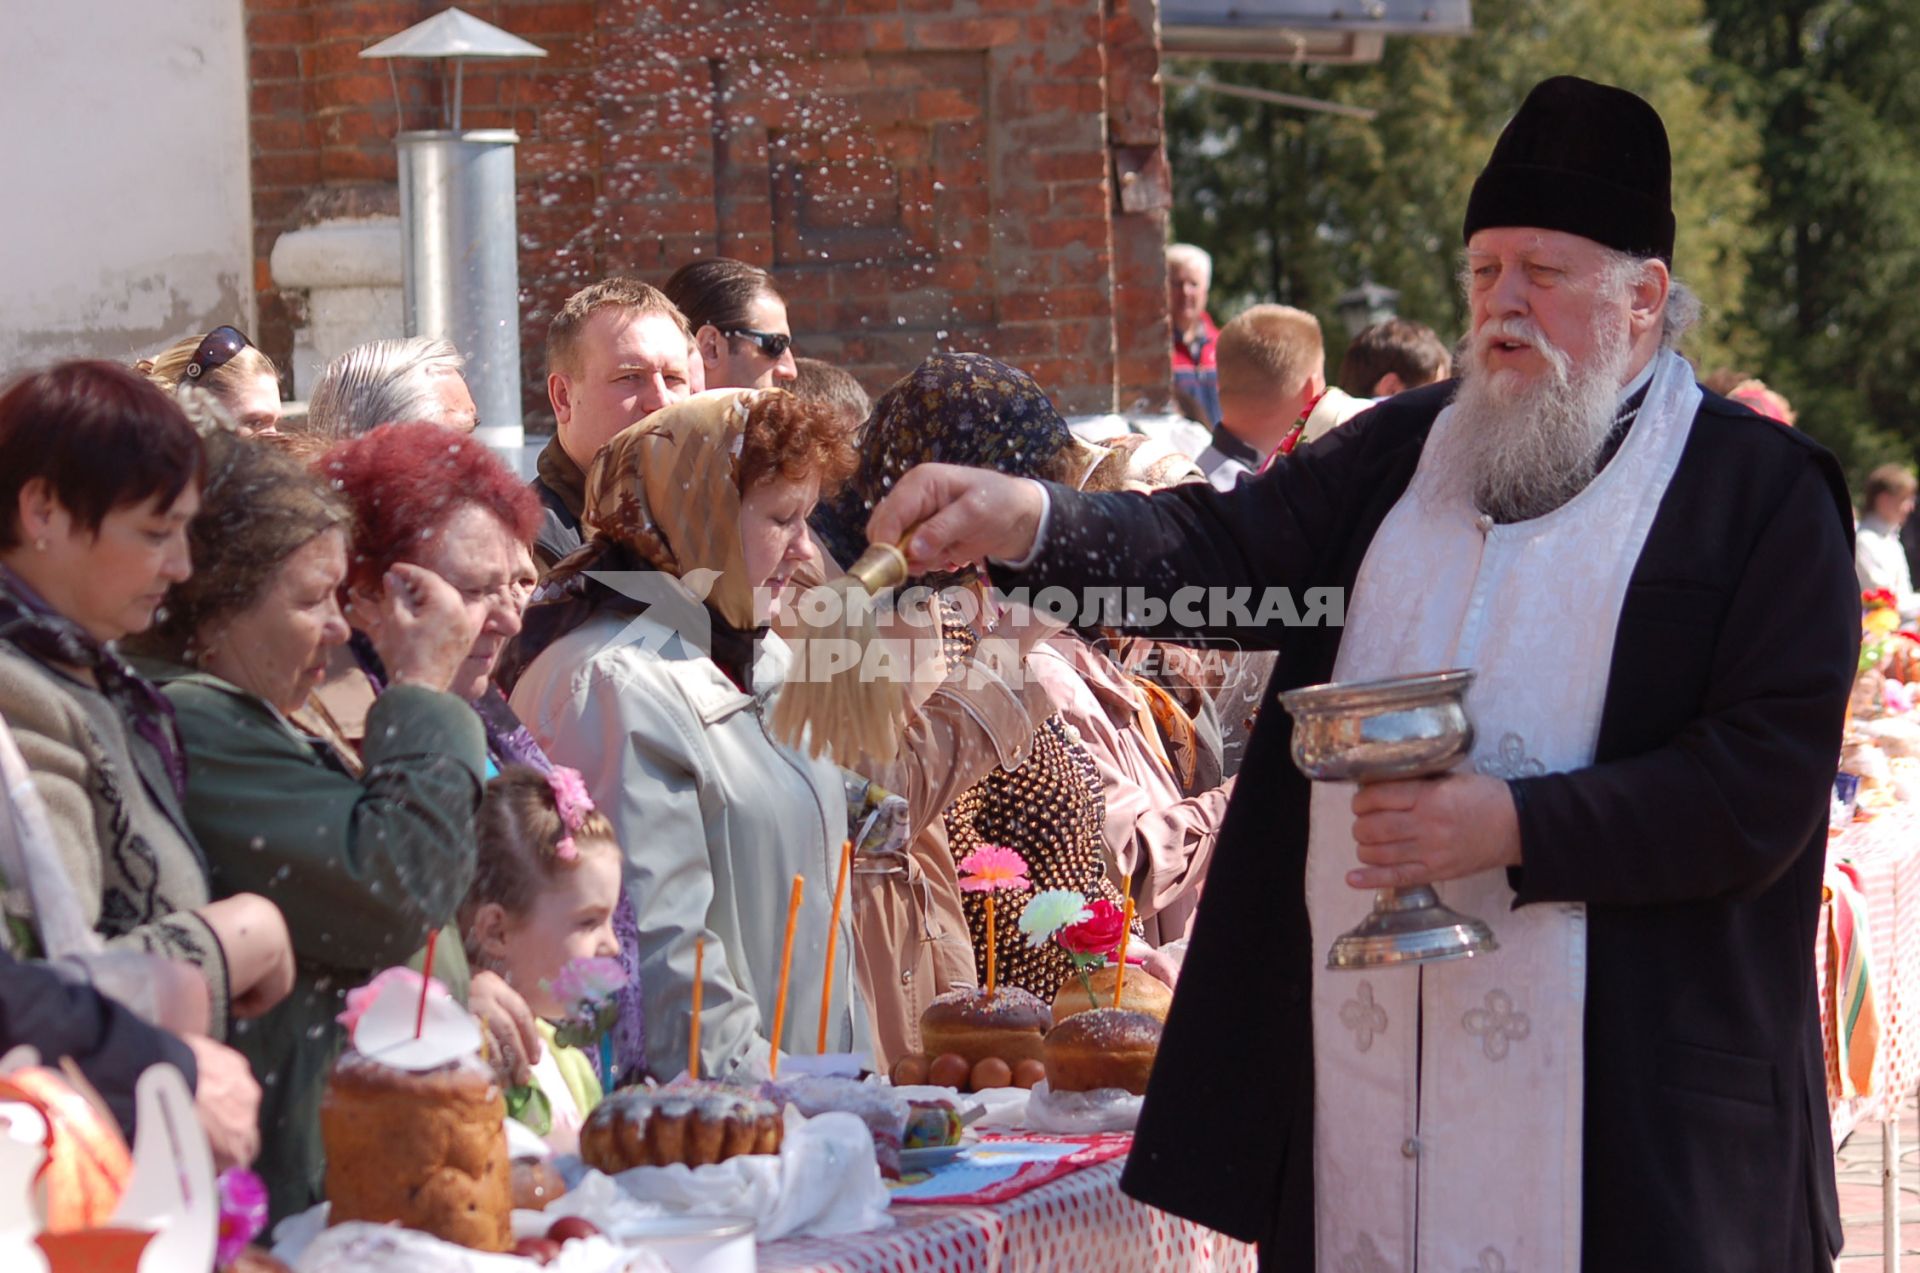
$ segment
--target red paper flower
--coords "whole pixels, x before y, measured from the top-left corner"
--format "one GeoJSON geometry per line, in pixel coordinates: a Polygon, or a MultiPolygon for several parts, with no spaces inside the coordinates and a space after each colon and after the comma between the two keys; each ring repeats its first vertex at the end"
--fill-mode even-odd
{"type": "Polygon", "coordinates": [[[1060,930],[1055,939],[1070,955],[1113,959],[1125,930],[1125,919],[1123,909],[1104,899],[1098,899],[1090,902],[1091,917],[1060,930]]]}

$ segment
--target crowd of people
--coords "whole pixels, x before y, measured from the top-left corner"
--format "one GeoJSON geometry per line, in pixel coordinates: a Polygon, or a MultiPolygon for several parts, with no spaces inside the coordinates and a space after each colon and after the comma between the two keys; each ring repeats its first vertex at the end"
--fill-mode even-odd
{"type": "MultiPolygon", "coordinates": [[[[915,687],[901,755],[851,768],[776,741],[765,722],[790,666],[788,596],[840,573],[861,551],[870,506],[918,462],[964,462],[1096,490],[1143,490],[1199,474],[1177,453],[1081,443],[1030,376],[979,354],[934,354],[874,402],[845,370],[794,356],[784,305],[770,275],[742,262],[710,258],[680,269],[663,289],[615,276],[576,293],[550,324],[548,392],[558,427],[528,484],[471,436],[477,421],[458,351],[438,339],[377,340],[325,366],[303,421],[281,426],[274,365],[231,326],[183,341],[133,368],[74,361],[18,377],[0,402],[8,529],[1,567],[0,706],[56,829],[59,872],[23,859],[7,893],[9,955],[43,964],[36,995],[104,994],[86,1037],[39,1037],[40,1046],[93,1058],[97,1083],[129,1121],[131,1079],[146,1060],[167,1055],[189,1075],[222,1162],[254,1162],[282,1216],[323,1196],[318,1110],[346,995],[439,937],[433,974],[485,1024],[502,1075],[520,1083],[545,1073],[575,1127],[599,1091],[559,1081],[549,981],[574,956],[619,957],[630,975],[614,1033],[619,1079],[670,1078],[687,1064],[696,943],[704,943],[700,1063],[707,1074],[763,1073],[778,1041],[769,1038],[788,880],[806,878],[791,992],[800,1003],[828,993],[829,1047],[889,1061],[919,1049],[919,1016],[935,995],[982,979],[985,911],[958,887],[957,863],[986,843],[1022,853],[1035,883],[1120,903],[1130,889],[1148,968],[1172,982],[1232,784],[1215,699],[1200,676],[1160,667],[1145,642],[1115,643],[998,606],[985,571],[941,572],[921,614],[941,653],[915,687]],[[836,978],[823,963],[841,843],[859,841],[836,978]],[[95,941],[43,928],[50,893],[75,902],[95,941]],[[621,571],[670,581],[664,594],[627,595],[621,571]]],[[[1058,949],[1028,949],[1002,907],[999,977],[1050,999],[1071,967],[1058,949]]]]}
{"type": "MultiPolygon", "coordinates": [[[[1852,619],[1820,571],[1847,550],[1830,458],[1697,386],[1672,345],[1685,330],[1659,117],[1619,89],[1555,79],[1529,97],[1476,187],[1465,229],[1472,329],[1454,355],[1431,329],[1395,318],[1356,335],[1330,384],[1320,324],[1303,310],[1258,304],[1215,327],[1204,252],[1168,249],[1175,382],[1207,444],[1183,450],[1154,435],[1082,441],[1030,375],[979,353],[934,353],[874,398],[842,368],[801,357],[775,279],[739,260],[695,260],[658,287],[616,276],[579,290],[551,320],[546,352],[554,434],[529,485],[479,443],[459,352],[440,340],[376,340],[325,367],[304,424],[282,427],[274,366],[232,326],[187,339],[134,368],[81,360],[25,373],[0,395],[0,710],[45,806],[53,854],[6,856],[2,1037],[75,1058],[129,1128],[133,1075],[157,1058],[184,1070],[220,1161],[258,1164],[280,1218],[323,1196],[318,1106],[348,992],[437,946],[432,973],[481,1020],[503,1078],[547,1090],[562,1138],[601,1095],[598,1079],[555,1041],[552,978],[572,958],[618,958],[628,974],[612,1036],[617,1083],[686,1069],[698,978],[700,1069],[719,1076],[763,1073],[776,1050],[813,1051],[811,1028],[771,1036],[790,880],[804,879],[790,993],[835,1049],[889,1062],[919,1049],[919,1014],[934,996],[987,975],[1051,999],[1071,965],[960,885],[960,862],[985,845],[1017,851],[1036,888],[1131,904],[1144,970],[1182,989],[1154,1077],[1128,1188],[1301,1263],[1409,1247],[1434,1225],[1482,1233],[1486,1250],[1588,1252],[1589,1268],[1629,1267],[1635,1233],[1673,1250],[1813,1251],[1832,1204],[1802,1100],[1809,941],[1769,942],[1804,927],[1818,769],[1836,749],[1852,619]],[[886,622],[938,637],[907,693],[902,746],[885,760],[797,749],[768,728],[805,638],[794,597],[844,573],[873,540],[907,545],[912,577],[886,622]],[[1274,689],[1468,663],[1481,669],[1483,755],[1471,773],[1328,801],[1289,764],[1274,689]],[[1514,954],[1490,972],[1356,983],[1382,1025],[1354,1048],[1351,974],[1324,972],[1314,951],[1375,885],[1471,880],[1514,954]],[[1352,590],[1342,627],[1104,630],[1002,602],[1013,582],[1179,587],[1335,583],[1352,590]],[[1411,1200],[1417,1126],[1454,1151],[1505,1085],[1495,1133],[1546,1147],[1411,1200]],[[1439,1029],[1503,997],[1534,1015],[1541,1048],[1486,1070],[1439,1029]],[[1698,1201],[1725,1137],[1777,1174],[1697,1232],[1637,1175],[1698,1201]],[[1412,1111],[1420,1011],[1450,1080],[1412,1111]],[[1674,1098],[1747,1073],[1766,1073],[1730,1113],[1674,1098]],[[1259,1110],[1218,1069],[1268,1061],[1259,1110]],[[1563,127],[1635,138],[1624,166],[1563,127]],[[831,906],[844,841],[855,845],[849,906],[831,906]]],[[[1871,486],[1859,553],[1879,555],[1915,501],[1912,477],[1871,486]]],[[[1634,1267],[1761,1267],[1684,1258],[1634,1267]]]]}

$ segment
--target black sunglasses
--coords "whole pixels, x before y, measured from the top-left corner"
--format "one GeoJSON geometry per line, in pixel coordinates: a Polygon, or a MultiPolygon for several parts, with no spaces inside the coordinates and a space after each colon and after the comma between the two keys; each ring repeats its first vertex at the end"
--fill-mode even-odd
{"type": "Polygon", "coordinates": [[[766,357],[777,359],[787,352],[792,344],[792,338],[789,334],[768,332],[751,329],[728,329],[723,334],[730,338],[745,338],[751,340],[766,357]]]}
{"type": "Polygon", "coordinates": [[[236,328],[229,325],[222,325],[211,330],[198,345],[177,383],[195,383],[229,362],[251,344],[248,338],[236,328]]]}

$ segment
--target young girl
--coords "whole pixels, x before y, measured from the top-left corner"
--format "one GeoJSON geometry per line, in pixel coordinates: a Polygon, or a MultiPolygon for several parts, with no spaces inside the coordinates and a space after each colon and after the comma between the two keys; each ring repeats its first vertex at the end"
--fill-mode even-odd
{"type": "Polygon", "coordinates": [[[532,1071],[553,1112],[548,1141],[557,1152],[574,1152],[581,1122],[603,1095],[593,1062],[580,1049],[556,1045],[554,1023],[566,1019],[569,1009],[557,999],[551,987],[570,960],[594,957],[619,958],[611,917],[619,898],[622,858],[609,821],[595,810],[576,771],[557,767],[549,777],[525,766],[509,766],[488,783],[477,821],[478,861],[474,881],[458,916],[471,966],[496,971],[523,996],[536,1017],[546,1048],[532,1071]]]}

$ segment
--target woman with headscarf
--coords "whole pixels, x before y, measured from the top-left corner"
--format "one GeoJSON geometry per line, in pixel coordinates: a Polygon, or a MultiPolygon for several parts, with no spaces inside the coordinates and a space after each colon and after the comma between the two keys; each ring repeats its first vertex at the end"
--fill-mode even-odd
{"type": "MultiPolygon", "coordinates": [[[[672,404],[619,434],[597,455],[588,477],[583,519],[593,539],[557,565],[500,670],[514,709],[555,763],[579,769],[596,804],[613,824],[626,859],[625,882],[637,914],[649,1071],[664,1079],[685,1068],[697,944],[704,943],[701,1067],[710,1076],[763,1069],[771,1047],[810,1052],[821,998],[827,930],[847,812],[841,770],[772,740],[766,722],[793,655],[767,625],[794,573],[811,555],[805,522],[823,487],[833,488],[852,466],[852,450],[831,410],[778,391],[723,390],[672,404]],[[784,1038],[771,1038],[791,882],[803,877],[784,1038]]],[[[843,968],[833,981],[828,1047],[842,1051],[864,1045],[865,1029],[843,968]]],[[[852,950],[849,920],[843,916],[838,957],[852,950]]]]}
{"type": "MultiPolygon", "coordinates": [[[[940,462],[990,468],[1006,473],[1079,484],[1090,462],[1041,388],[1026,374],[980,354],[934,354],[880,398],[864,435],[862,462],[848,488],[815,514],[813,528],[843,567],[867,548],[864,527],[870,509],[901,475],[919,463],[940,462]]],[[[1016,930],[1021,909],[1033,890],[1069,889],[1119,905],[1122,901],[1103,851],[1104,802],[1100,777],[1089,754],[1055,712],[1039,726],[1021,763],[998,765],[951,803],[944,816],[950,852],[957,863],[985,844],[1009,846],[1027,862],[1030,891],[1005,894],[997,908],[998,979],[1050,1000],[1072,969],[1065,953],[1052,943],[1031,948],[1016,930]]],[[[964,662],[980,644],[980,632],[964,620],[969,612],[992,616],[998,607],[977,568],[954,575],[910,580],[943,589],[941,635],[950,664],[964,662]]],[[[986,907],[977,893],[962,897],[978,960],[985,960],[986,907]]]]}

